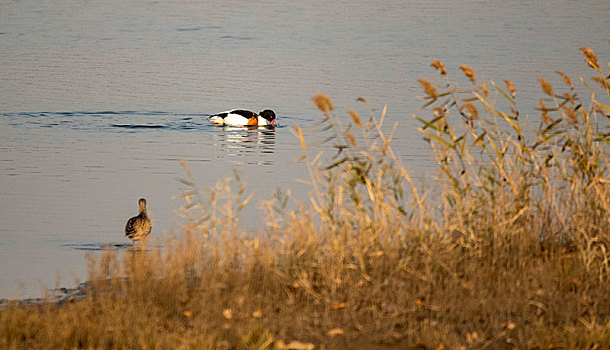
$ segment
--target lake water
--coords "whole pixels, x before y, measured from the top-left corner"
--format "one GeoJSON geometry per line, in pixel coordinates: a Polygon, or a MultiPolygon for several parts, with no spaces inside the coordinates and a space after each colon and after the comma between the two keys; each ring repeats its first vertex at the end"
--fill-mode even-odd
{"type": "Polygon", "coordinates": [[[458,67],[463,63],[475,69],[478,77],[515,81],[521,111],[532,114],[540,94],[537,78],[545,77],[554,84],[561,80],[552,72],[558,68],[571,76],[590,75],[577,48],[584,46],[594,48],[603,65],[610,56],[609,1],[379,1],[189,1],[62,0],[56,1],[0,1],[0,298],[39,297],[44,287],[73,286],[86,278],[85,252],[99,250],[107,244],[120,248],[130,242],[122,236],[126,220],[137,213],[137,198],[146,197],[153,220],[153,237],[180,232],[181,219],[175,213],[184,201],[172,198],[186,188],[174,178],[186,176],[178,160],[185,159],[202,189],[238,170],[248,182],[248,192],[257,191],[241,222],[248,230],[263,226],[259,202],[270,197],[275,188],[292,189],[294,202],[306,196],[307,188],[294,179],[306,177],[303,165],[292,161],[300,155],[300,145],[289,130],[294,124],[307,128],[321,117],[310,98],[320,91],[331,97],[340,116],[349,108],[367,114],[356,98],[365,97],[378,114],[385,103],[388,107],[387,123],[402,123],[393,146],[406,166],[420,176],[431,173],[426,144],[416,130],[410,114],[417,113],[422,93],[417,78],[436,76],[428,64],[435,59],[442,60],[456,80],[462,79],[458,67]],[[238,107],[259,111],[268,107],[277,113],[280,126],[273,130],[236,130],[209,126],[206,115],[238,107]]]}

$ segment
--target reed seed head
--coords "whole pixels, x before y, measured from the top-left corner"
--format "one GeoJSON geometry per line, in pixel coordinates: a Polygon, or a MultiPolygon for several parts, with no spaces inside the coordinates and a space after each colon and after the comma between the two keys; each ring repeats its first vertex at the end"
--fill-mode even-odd
{"type": "Polygon", "coordinates": [[[440,70],[441,75],[447,75],[447,71],[445,69],[444,65],[441,61],[437,60],[435,60],[431,62],[431,67],[436,68],[434,69],[440,70]]]}
{"type": "Polygon", "coordinates": [[[487,84],[487,81],[483,81],[485,82],[481,85],[477,87],[482,91],[484,96],[487,97],[489,96],[489,92],[487,84]]]}
{"type": "Polygon", "coordinates": [[[566,93],[559,95],[567,101],[572,102],[574,102],[574,96],[571,94],[567,92],[566,93]]]}
{"type": "Polygon", "coordinates": [[[463,110],[465,110],[465,112],[471,120],[476,119],[479,117],[479,113],[477,108],[470,102],[466,102],[463,106],[463,110]]]}
{"type": "Polygon", "coordinates": [[[345,130],[344,135],[349,141],[352,146],[356,146],[356,141],[354,135],[346,131],[345,130]]]}
{"type": "Polygon", "coordinates": [[[557,70],[554,72],[561,76],[564,81],[566,85],[572,88],[574,87],[573,83],[572,83],[570,78],[564,73],[558,70],[557,70]]]}
{"type": "Polygon", "coordinates": [[[538,80],[544,93],[545,93],[550,96],[554,96],[554,92],[550,83],[548,83],[545,79],[541,78],[538,79],[538,80]]]}
{"type": "Polygon", "coordinates": [[[599,77],[592,77],[592,80],[598,83],[603,88],[607,90],[609,90],[610,88],[610,84],[607,79],[606,79],[599,77]]]}
{"type": "Polygon", "coordinates": [[[539,99],[541,112],[542,112],[542,122],[545,124],[549,124],[552,120],[552,119],[549,115],[549,110],[546,105],[542,99],[539,99]]]}
{"type": "Polygon", "coordinates": [[[514,99],[515,96],[515,89],[514,82],[509,80],[504,80],[505,83],[510,94],[514,99]]]}
{"type": "Polygon", "coordinates": [[[570,124],[577,124],[578,122],[578,116],[575,110],[569,106],[568,105],[564,105],[563,108],[565,114],[570,124]]]}
{"type": "Polygon", "coordinates": [[[332,102],[330,98],[323,94],[319,93],[312,97],[312,99],[316,105],[322,112],[326,114],[330,111],[334,111],[334,107],[332,102]]]}
{"type": "Polygon", "coordinates": [[[601,73],[601,70],[596,56],[593,50],[592,49],[585,47],[580,48],[580,49],[584,56],[584,58],[588,65],[590,66],[600,73],[601,73]]]}
{"type": "Polygon", "coordinates": [[[355,111],[349,110],[348,111],[348,112],[350,115],[355,124],[359,127],[362,127],[363,125],[358,115],[355,111]]]}
{"type": "Polygon", "coordinates": [[[437,98],[438,96],[438,94],[435,87],[426,79],[420,78],[422,79],[418,79],[418,82],[424,87],[424,91],[429,97],[433,98],[437,98]]]}
{"type": "Polygon", "coordinates": [[[476,83],[475,71],[469,67],[465,65],[462,65],[459,67],[470,80],[473,84],[477,84],[476,83]]]}

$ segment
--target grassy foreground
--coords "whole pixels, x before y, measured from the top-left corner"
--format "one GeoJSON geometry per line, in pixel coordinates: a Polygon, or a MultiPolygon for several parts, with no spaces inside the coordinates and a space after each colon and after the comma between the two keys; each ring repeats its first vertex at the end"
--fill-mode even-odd
{"type": "Polygon", "coordinates": [[[0,311],[0,348],[225,349],[403,348],[424,349],[610,349],[610,187],[608,169],[610,77],[590,49],[582,48],[583,55],[596,77],[580,81],[588,95],[582,98],[568,76],[558,71],[563,83],[560,92],[544,79],[539,79],[544,96],[539,102],[540,124],[526,129],[523,115],[519,113],[514,84],[507,80],[500,86],[491,81],[478,82],[474,71],[466,66],[459,67],[473,85],[459,88],[449,79],[442,61],[431,62],[439,74],[433,81],[422,79],[427,117],[416,117],[438,163],[438,178],[428,187],[417,186],[390,148],[393,131],[383,134],[385,111],[377,118],[372,112],[365,118],[350,110],[348,119],[337,117],[331,99],[319,94],[313,100],[325,116],[320,124],[337,151],[333,156],[313,155],[300,128],[293,129],[301,141],[313,194],[296,212],[285,209],[289,194],[278,190],[267,203],[267,229],[256,236],[240,233],[235,215],[251,200],[240,181],[222,180],[206,195],[197,189],[192,178],[181,180],[193,188],[185,193],[184,213],[191,223],[180,237],[167,239],[161,247],[127,252],[120,256],[112,252],[89,258],[91,290],[85,298],[62,304],[21,305],[15,301],[0,311]]]}

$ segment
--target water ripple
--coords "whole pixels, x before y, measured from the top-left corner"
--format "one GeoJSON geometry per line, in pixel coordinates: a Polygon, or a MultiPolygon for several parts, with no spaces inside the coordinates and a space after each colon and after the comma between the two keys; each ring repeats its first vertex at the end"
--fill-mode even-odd
{"type": "Polygon", "coordinates": [[[167,128],[167,125],[152,125],[132,124],[112,124],[113,127],[131,129],[150,129],[167,128]]]}
{"type": "MultiPolygon", "coordinates": [[[[115,111],[103,110],[105,111],[35,112],[0,113],[0,122],[5,122],[14,127],[25,127],[30,126],[42,128],[52,128],[63,127],[74,130],[87,131],[130,132],[128,133],[152,131],[162,129],[176,131],[190,131],[194,130],[215,131],[221,130],[227,132],[246,132],[254,130],[271,130],[285,127],[279,123],[272,129],[262,127],[246,129],[247,128],[221,127],[211,125],[207,119],[210,114],[176,113],[157,111],[115,111]]],[[[298,122],[298,120],[288,117],[282,117],[282,120],[298,122]]]]}
{"type": "Polygon", "coordinates": [[[66,248],[71,249],[83,251],[98,251],[119,250],[130,249],[134,246],[130,243],[86,243],[82,244],[65,244],[61,245],[62,248],[66,248]]]}

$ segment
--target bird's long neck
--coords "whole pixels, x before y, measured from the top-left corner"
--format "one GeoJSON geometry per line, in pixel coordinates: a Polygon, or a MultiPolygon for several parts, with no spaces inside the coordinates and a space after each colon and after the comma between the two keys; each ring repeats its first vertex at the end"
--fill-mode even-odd
{"type": "Polygon", "coordinates": [[[140,203],[139,210],[139,215],[146,216],[147,216],[146,208],[146,204],[144,203],[140,203]]]}

